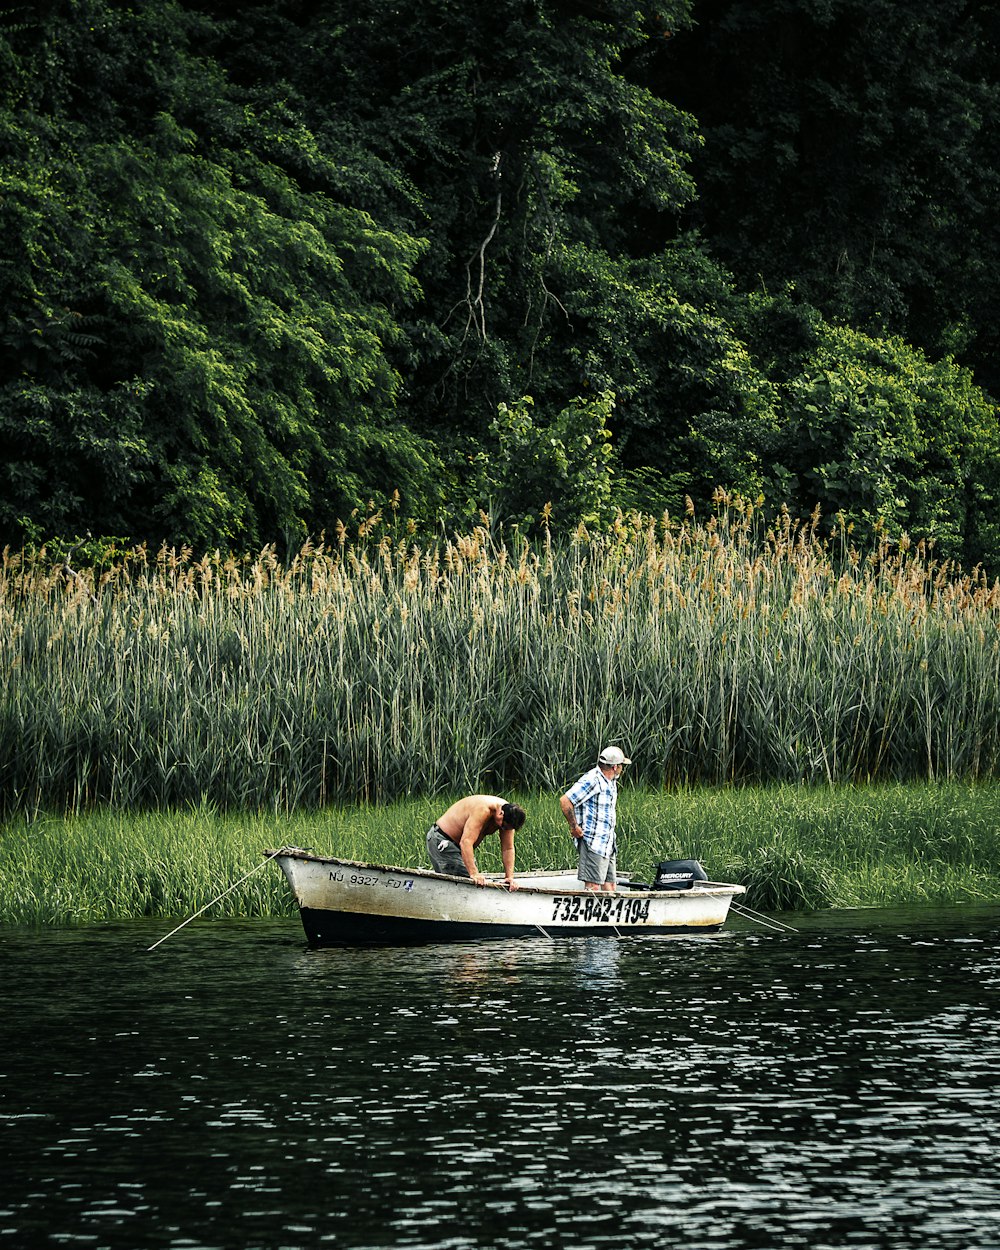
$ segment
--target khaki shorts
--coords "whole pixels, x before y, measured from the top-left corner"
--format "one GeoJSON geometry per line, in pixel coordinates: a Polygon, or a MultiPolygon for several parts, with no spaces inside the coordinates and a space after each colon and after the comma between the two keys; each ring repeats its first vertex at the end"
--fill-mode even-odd
{"type": "Polygon", "coordinates": [[[592,884],[616,884],[616,849],[612,848],[610,856],[601,856],[594,853],[586,843],[585,839],[581,837],[578,841],[579,860],[578,879],[585,883],[592,884]]]}
{"type": "Polygon", "coordinates": [[[468,878],[470,875],[464,864],[458,845],[451,839],[435,824],[428,831],[426,839],[427,851],[434,870],[443,874],[468,878]]]}

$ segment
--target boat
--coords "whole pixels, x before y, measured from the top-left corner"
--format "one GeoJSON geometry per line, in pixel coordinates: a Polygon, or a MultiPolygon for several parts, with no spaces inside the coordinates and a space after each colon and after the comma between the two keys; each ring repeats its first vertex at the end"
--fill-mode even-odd
{"type": "Polygon", "coordinates": [[[572,869],[557,871],[539,870],[515,873],[516,890],[507,889],[501,874],[486,874],[487,885],[425,869],[381,865],[323,856],[295,846],[264,852],[277,861],[295,897],[309,946],[422,943],[536,936],[543,937],[653,935],[717,931],[725,923],[733,898],[746,892],[742,885],[710,882],[695,861],[666,861],[657,866],[652,883],[636,882],[623,875],[615,892],[586,890],[572,869]]]}

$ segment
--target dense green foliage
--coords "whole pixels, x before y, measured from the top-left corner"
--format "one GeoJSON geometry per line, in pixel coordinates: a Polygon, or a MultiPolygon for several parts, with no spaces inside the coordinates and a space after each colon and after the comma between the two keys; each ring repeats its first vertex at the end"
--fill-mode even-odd
{"type": "Polygon", "coordinates": [[[85,525],[98,532],[176,533],[198,541],[253,542],[322,523],[316,505],[349,508],[367,481],[381,474],[403,486],[422,469],[421,450],[393,412],[399,378],[386,358],[386,344],[400,332],[388,309],[412,293],[416,241],[379,229],[364,212],[324,194],[323,159],[293,116],[284,115],[277,100],[257,100],[231,89],[222,66],[194,51],[215,29],[207,19],[168,2],[125,10],[93,0],[54,8],[48,24],[23,27],[11,37],[32,44],[29,56],[7,56],[1,232],[8,243],[0,283],[7,321],[0,423],[6,478],[1,522],[8,531],[21,515],[58,532],[85,525]],[[311,185],[302,175],[312,159],[320,166],[311,185]]]}
{"type": "Polygon", "coordinates": [[[705,505],[716,486],[808,513],[933,539],[947,557],[1000,564],[996,349],[997,245],[992,216],[998,181],[998,28],[993,6],[946,1],[770,0],[491,0],[490,4],[427,0],[404,12],[389,0],[140,0],[54,0],[0,8],[0,540],[13,542],[85,533],[247,550],[274,541],[284,552],[374,503],[424,531],[537,521],[547,504],[555,525],[607,524],[617,508],[681,512],[686,495],[705,505]]]}
{"type": "Polygon", "coordinates": [[[792,283],[802,300],[869,333],[899,335],[936,356],[953,351],[997,391],[997,321],[985,311],[995,304],[1000,273],[993,217],[999,185],[997,116],[1000,111],[1000,15],[994,3],[978,0],[697,0],[695,28],[683,34],[662,89],[697,116],[705,139],[693,169],[701,193],[695,214],[718,256],[747,284],[764,279],[772,291],[792,283]]]}

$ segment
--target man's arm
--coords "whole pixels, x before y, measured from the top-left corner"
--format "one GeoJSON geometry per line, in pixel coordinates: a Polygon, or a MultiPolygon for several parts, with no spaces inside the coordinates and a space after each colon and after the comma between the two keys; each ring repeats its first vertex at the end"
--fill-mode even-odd
{"type": "Polygon", "coordinates": [[[502,828],[499,833],[501,849],[501,854],[504,870],[506,884],[510,890],[516,890],[517,886],[514,877],[515,851],[514,844],[514,830],[509,828],[502,828]]]}
{"type": "Polygon", "coordinates": [[[568,796],[564,794],[560,799],[560,806],[563,814],[569,824],[570,832],[573,837],[578,838],[582,836],[583,831],[577,820],[575,808],[568,796]]]}

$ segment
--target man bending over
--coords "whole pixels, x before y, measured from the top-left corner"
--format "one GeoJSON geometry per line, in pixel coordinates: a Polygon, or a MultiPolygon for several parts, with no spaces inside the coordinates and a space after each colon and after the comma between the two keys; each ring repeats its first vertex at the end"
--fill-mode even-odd
{"type": "Polygon", "coordinates": [[[514,833],[523,826],[527,815],[521,807],[496,796],[474,795],[458,800],[432,825],[427,835],[427,850],[435,871],[454,876],[471,878],[476,885],[486,885],[486,879],[477,866],[474,851],[487,835],[499,832],[501,853],[506,885],[511,891],[517,888],[514,878],[514,833]]]}

